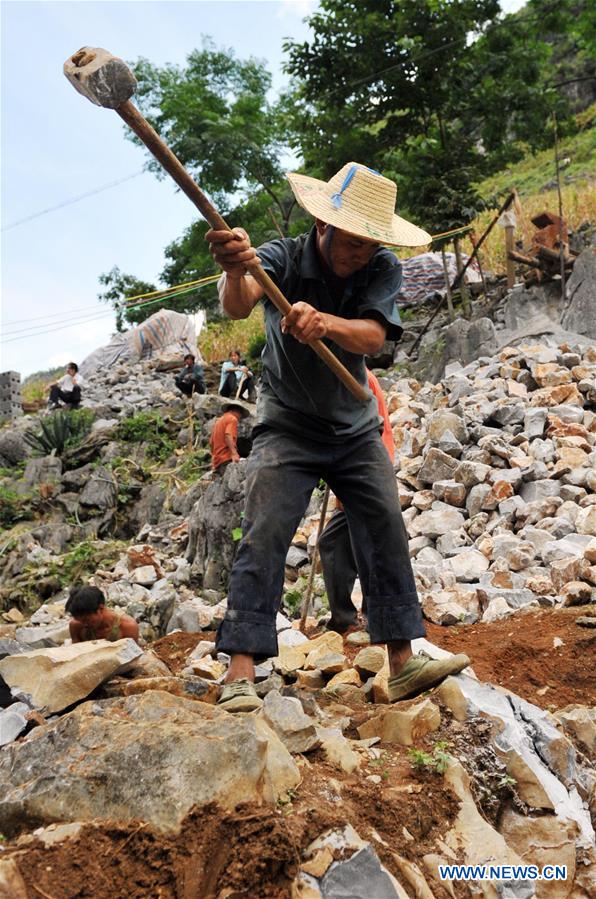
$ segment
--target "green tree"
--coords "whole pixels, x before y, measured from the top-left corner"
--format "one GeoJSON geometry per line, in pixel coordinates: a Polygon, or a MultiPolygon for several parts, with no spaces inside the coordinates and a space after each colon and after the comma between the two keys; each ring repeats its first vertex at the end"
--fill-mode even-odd
{"type": "MultiPolygon", "coordinates": [[[[237,59],[232,50],[217,50],[209,39],[204,39],[202,49],[193,51],[188,57],[186,67],[171,65],[159,67],[142,58],[133,66],[139,85],[136,96],[141,110],[197,181],[212,197],[223,215],[261,191],[267,195],[284,232],[288,230],[290,217],[295,204],[284,177],[280,161],[286,145],[282,139],[278,108],[268,100],[272,77],[262,62],[252,58],[242,61],[237,59]]],[[[158,163],[150,156],[148,166],[159,177],[166,177],[158,163]]],[[[138,138],[129,133],[130,139],[138,143],[138,138]]]]}
{"type": "Polygon", "coordinates": [[[98,279],[100,284],[105,286],[105,290],[99,294],[99,299],[113,306],[116,316],[116,329],[121,332],[131,325],[140,322],[150,315],[150,306],[136,310],[126,305],[132,297],[156,291],[155,285],[141,280],[132,275],[121,272],[115,265],[109,272],[101,274],[98,279]]]}
{"type": "Polygon", "coordinates": [[[537,15],[524,22],[511,16],[501,21],[499,0],[359,0],[321,0],[319,11],[309,19],[314,38],[303,43],[286,42],[287,70],[295,79],[285,103],[295,143],[302,148],[307,171],[327,177],[348,159],[357,159],[396,178],[399,206],[434,232],[467,223],[483,205],[473,183],[524,148],[544,145],[545,125],[553,107],[553,92],[546,89],[545,66],[550,50],[538,36],[537,15]]]}

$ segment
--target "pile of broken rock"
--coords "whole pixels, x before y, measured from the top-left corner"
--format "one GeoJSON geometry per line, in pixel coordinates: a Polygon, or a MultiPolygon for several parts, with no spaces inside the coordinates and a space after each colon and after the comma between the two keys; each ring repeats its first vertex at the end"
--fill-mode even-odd
{"type": "Polygon", "coordinates": [[[397,476],[402,509],[410,537],[409,545],[426,618],[441,624],[495,620],[525,606],[590,603],[596,591],[596,350],[538,345],[504,348],[498,357],[478,360],[464,367],[455,362],[448,366],[442,382],[432,386],[404,378],[388,386],[388,403],[399,465],[397,476]]]}

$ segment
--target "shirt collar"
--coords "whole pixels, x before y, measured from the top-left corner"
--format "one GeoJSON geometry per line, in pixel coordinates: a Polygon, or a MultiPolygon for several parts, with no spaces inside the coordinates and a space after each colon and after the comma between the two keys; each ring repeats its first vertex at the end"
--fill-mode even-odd
{"type": "Polygon", "coordinates": [[[308,234],[305,241],[301,259],[300,268],[301,278],[306,279],[321,280],[324,276],[320,265],[317,247],[317,235],[316,226],[313,226],[311,230],[308,234]]]}

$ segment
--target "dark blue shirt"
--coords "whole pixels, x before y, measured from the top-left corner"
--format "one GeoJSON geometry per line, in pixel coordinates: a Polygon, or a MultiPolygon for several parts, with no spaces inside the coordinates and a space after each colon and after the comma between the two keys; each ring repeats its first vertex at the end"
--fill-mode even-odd
{"type": "MultiPolygon", "coordinates": [[[[378,404],[371,393],[368,403],[360,403],[309,346],[280,331],[281,314],[269,299],[263,298],[267,340],[262,354],[263,368],[262,385],[258,409],[258,422],[318,440],[336,443],[379,427],[378,404]]],[[[257,249],[262,265],[290,302],[305,301],[317,309],[349,320],[371,318],[379,321],[387,328],[387,340],[398,340],[402,332],[395,299],[401,284],[401,266],[395,255],[385,248],[379,248],[368,263],[348,280],[342,297],[338,298],[327,286],[316,246],[316,227],[298,238],[273,241],[257,249]]],[[[364,356],[344,350],[331,340],[325,339],[325,343],[359,382],[367,388],[364,356]]]]}

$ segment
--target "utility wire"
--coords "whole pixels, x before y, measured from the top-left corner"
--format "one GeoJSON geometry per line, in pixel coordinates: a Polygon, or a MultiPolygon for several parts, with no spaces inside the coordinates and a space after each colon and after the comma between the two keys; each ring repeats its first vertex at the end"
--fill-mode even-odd
{"type": "Polygon", "coordinates": [[[78,202],[84,199],[95,195],[133,179],[146,172],[144,168],[136,172],[123,178],[113,181],[95,189],[84,193],[47,208],[15,221],[1,228],[1,232],[5,232],[25,223],[37,218],[78,202]]]}
{"type": "MultiPolygon", "coordinates": [[[[204,276],[203,278],[171,286],[167,288],[163,288],[126,298],[126,305],[130,305],[134,301],[138,299],[149,298],[158,296],[164,298],[183,288],[199,285],[221,276],[217,275],[204,276]]],[[[32,316],[24,319],[11,321],[4,323],[8,326],[29,322],[36,322],[40,319],[51,318],[62,318],[64,315],[64,309],[62,311],[39,316],[32,316]]],[[[89,312],[97,310],[96,304],[88,306],[75,308],[72,312],[89,312]]],[[[51,321],[46,324],[52,324],[51,321]]]]}
{"type": "MultiPolygon", "coordinates": [[[[113,311],[103,313],[78,320],[71,321],[65,324],[50,328],[45,328],[38,330],[34,330],[33,328],[25,329],[28,333],[21,334],[20,336],[11,336],[7,339],[2,339],[2,343],[10,343],[16,341],[30,339],[47,334],[66,329],[78,325],[90,323],[112,317],[113,311]]],[[[151,300],[122,308],[129,310],[137,309],[146,307],[162,301],[171,297],[180,296],[191,292],[209,284],[219,278],[219,275],[215,275],[192,287],[169,294],[164,297],[163,295],[151,300]]]]}

